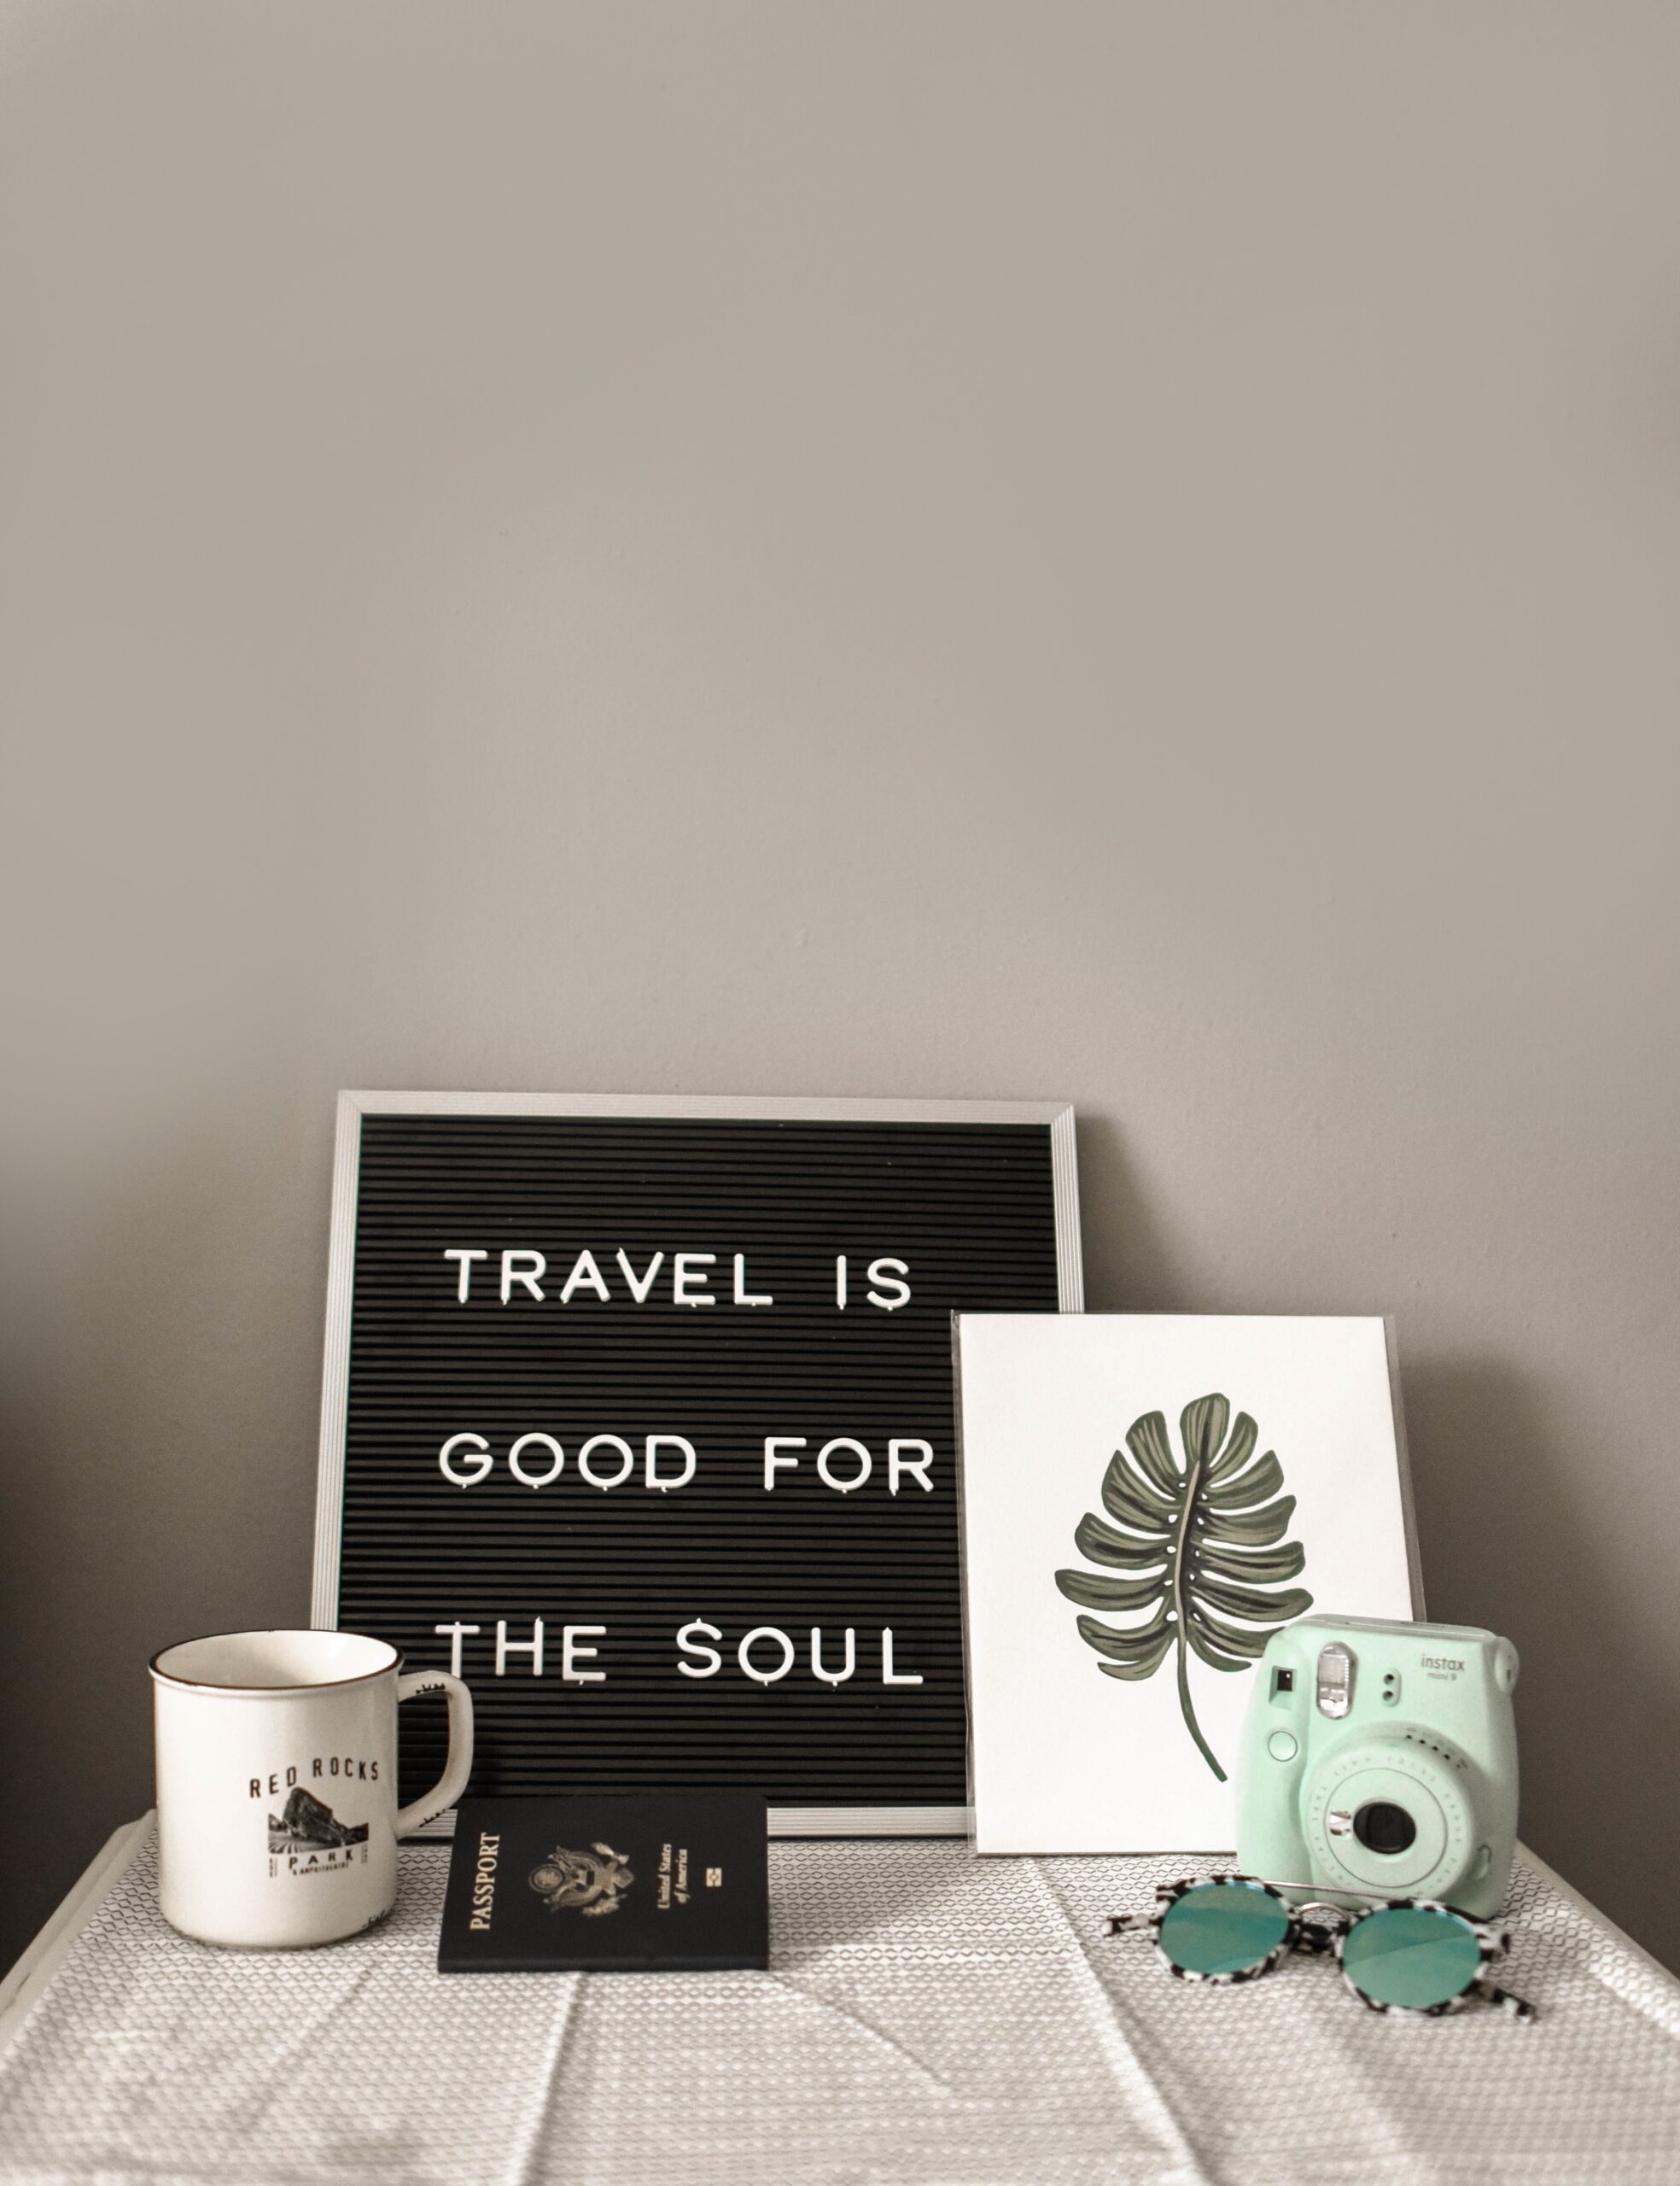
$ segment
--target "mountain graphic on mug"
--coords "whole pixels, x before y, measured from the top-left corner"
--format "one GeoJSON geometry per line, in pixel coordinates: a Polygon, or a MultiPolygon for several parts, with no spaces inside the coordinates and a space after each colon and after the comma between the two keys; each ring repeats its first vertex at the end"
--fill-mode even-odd
{"type": "Polygon", "coordinates": [[[350,1826],[337,1821],[330,1808],[300,1786],[291,1791],[282,1816],[268,1815],[269,1851],[280,1854],[303,1847],[316,1849],[339,1848],[368,1841],[369,1825],[350,1826]]]}

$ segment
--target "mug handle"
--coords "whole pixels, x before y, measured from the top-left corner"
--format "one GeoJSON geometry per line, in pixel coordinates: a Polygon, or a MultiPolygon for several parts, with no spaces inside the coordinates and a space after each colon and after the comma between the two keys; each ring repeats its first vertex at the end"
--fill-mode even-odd
{"type": "Polygon", "coordinates": [[[464,1682],[446,1671],[430,1669],[400,1675],[396,1691],[399,1704],[417,1696],[440,1692],[446,1696],[448,1710],[448,1748],[444,1772],[429,1793],[397,1812],[394,1826],[398,1837],[411,1833],[452,1807],[467,1786],[473,1759],[473,1705],[470,1691],[464,1682]]]}

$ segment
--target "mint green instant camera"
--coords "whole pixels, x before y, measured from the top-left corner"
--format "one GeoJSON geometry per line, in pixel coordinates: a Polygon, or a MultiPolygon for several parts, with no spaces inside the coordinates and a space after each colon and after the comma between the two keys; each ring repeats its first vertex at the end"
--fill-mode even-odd
{"type": "Polygon", "coordinates": [[[1306,1890],[1328,1902],[1357,1904],[1374,1896],[1434,1899],[1479,1919],[1496,1914],[1505,1898],[1517,1836],[1518,1762],[1513,1703],[1519,1660],[1511,1642],[1478,1628],[1311,1616],[1274,1634],[1257,1669],[1237,1773],[1239,1862],[1245,1874],[1306,1890]]]}

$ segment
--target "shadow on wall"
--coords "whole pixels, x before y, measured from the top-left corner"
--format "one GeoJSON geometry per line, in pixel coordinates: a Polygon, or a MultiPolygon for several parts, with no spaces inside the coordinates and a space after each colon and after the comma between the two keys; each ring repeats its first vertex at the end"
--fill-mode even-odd
{"type": "Polygon", "coordinates": [[[1086,1304],[1091,1311],[1183,1312],[1215,1310],[1205,1298],[1192,1299],[1168,1243],[1168,1231],[1156,1221],[1147,1199],[1140,1190],[1119,1128],[1105,1115],[1081,1113],[1076,1119],[1076,1150],[1082,1208],[1086,1304]]]}
{"type": "Polygon", "coordinates": [[[1498,1362],[1404,1354],[1403,1388],[1428,1612],[1438,1621],[1485,1624],[1512,1638],[1523,1661],[1516,1701],[1522,1768],[1520,1834],[1531,1848],[1669,1966],[1680,1965],[1680,1912],[1665,1882],[1673,1820],[1669,1759],[1680,1736],[1680,1710],[1644,1640],[1638,1611],[1619,1573],[1591,1548],[1591,1529],[1581,1524],[1548,1410],[1522,1378],[1498,1362]],[[1612,1829],[1617,1838],[1616,1882],[1601,1876],[1599,1856],[1612,1829]]]}
{"type": "Polygon", "coordinates": [[[152,1803],[150,1654],[196,1632],[307,1622],[325,1230],[324,1193],[297,1188],[298,1175],[324,1178],[328,1123],[309,1119],[314,1143],[300,1152],[291,1115],[260,1108],[237,1132],[217,1119],[186,1118],[124,1178],[100,1179],[96,1205],[55,1211],[65,1249],[30,1254],[29,1320],[7,1326],[0,1422],[0,1589],[10,1673],[0,1684],[0,1751],[5,1755],[6,1799],[0,1811],[0,1969],[20,1951],[112,1830],[152,1803]],[[319,1264],[320,1283],[300,1285],[294,1271],[319,1264]]]}

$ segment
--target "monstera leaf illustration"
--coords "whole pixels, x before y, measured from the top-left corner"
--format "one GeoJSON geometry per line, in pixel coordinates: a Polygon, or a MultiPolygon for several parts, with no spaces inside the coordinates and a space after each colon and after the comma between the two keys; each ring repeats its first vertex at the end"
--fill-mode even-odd
{"type": "Polygon", "coordinates": [[[1280,1494],[1283,1470],[1272,1451],[1251,1463],[1257,1440],[1255,1421],[1240,1412],[1233,1423],[1226,1396],[1213,1393],[1187,1406],[1181,1415],[1182,1465],[1174,1454],[1164,1416],[1158,1410],[1137,1418],[1105,1471],[1100,1497],[1111,1523],[1088,1513],[1075,1532],[1081,1555],[1117,1576],[1065,1569],[1055,1575],[1061,1593],[1082,1608],[1127,1614],[1148,1611],[1141,1622],[1117,1628],[1089,1615],[1077,1619],[1080,1635],[1103,1659],[1098,1666],[1107,1675],[1130,1682],[1147,1679],[1174,1653],[1181,1710],[1188,1732],[1219,1780],[1227,1777],[1195,1720],[1187,1674],[1191,1651],[1216,1671],[1241,1672],[1259,1657],[1274,1631],[1311,1608],[1313,1596],[1302,1587],[1275,1588],[1302,1574],[1306,1558],[1300,1542],[1283,1540],[1295,1506],[1294,1496],[1280,1494]]]}

